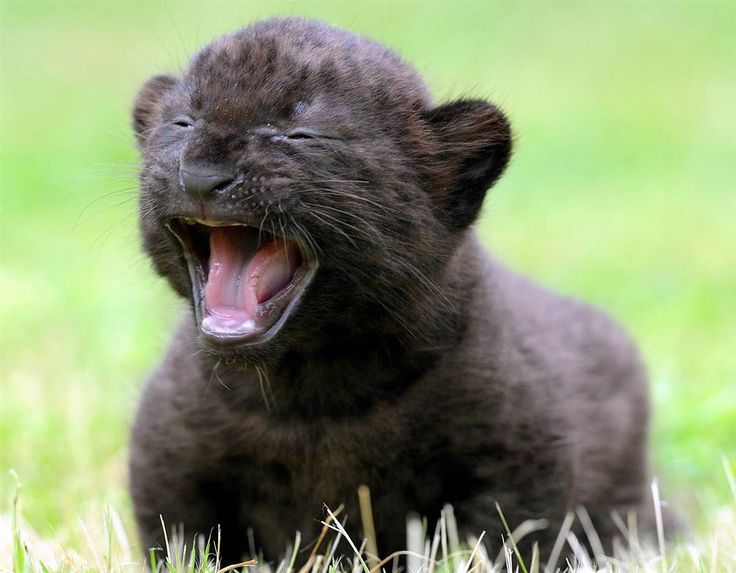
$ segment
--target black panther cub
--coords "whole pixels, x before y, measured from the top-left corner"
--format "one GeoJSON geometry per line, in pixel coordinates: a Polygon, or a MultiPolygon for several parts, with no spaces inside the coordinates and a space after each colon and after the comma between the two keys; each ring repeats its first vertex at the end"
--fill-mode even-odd
{"type": "Polygon", "coordinates": [[[318,531],[322,505],[346,504],[351,524],[357,524],[356,487],[367,483],[372,495],[379,551],[384,555],[405,546],[405,516],[411,511],[437,518],[444,503],[453,504],[460,525],[498,545],[502,532],[495,504],[499,503],[512,528],[529,518],[547,518],[550,527],[526,539],[548,553],[567,511],[585,505],[607,548],[615,535],[609,512],[636,510],[642,523],[649,522],[647,443],[648,396],[639,354],[627,335],[602,312],[548,291],[510,271],[483,251],[472,229],[487,190],[502,173],[511,155],[512,137],[507,117],[493,104],[470,98],[436,106],[417,72],[392,51],[372,41],[318,22],[286,17],[257,23],[218,39],[197,54],[181,77],[155,76],[142,87],[134,104],[133,123],[142,156],[140,225],[145,247],[157,270],[190,305],[162,363],[146,385],[133,429],[130,465],[132,495],[144,548],[162,544],[160,514],[169,525],[182,523],[188,535],[222,526],[224,559],[237,560],[247,552],[246,532],[251,526],[268,559],[277,557],[298,529],[308,537],[318,531]]]}

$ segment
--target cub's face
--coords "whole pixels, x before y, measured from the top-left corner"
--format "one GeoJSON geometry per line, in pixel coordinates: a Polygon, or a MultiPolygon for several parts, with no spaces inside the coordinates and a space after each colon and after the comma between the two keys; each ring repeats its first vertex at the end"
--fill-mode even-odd
{"type": "Polygon", "coordinates": [[[296,19],[278,19],[257,24],[224,37],[199,52],[182,77],[155,76],[142,87],[134,106],[133,122],[142,156],[140,214],[144,244],[157,269],[179,293],[191,299],[200,336],[215,353],[279,344],[291,337],[333,332],[363,333],[383,329],[411,334],[418,312],[424,316],[443,299],[443,272],[465,230],[476,217],[485,192],[506,166],[511,147],[508,124],[499,110],[483,101],[461,101],[434,108],[417,73],[385,47],[323,24],[296,19]]]}

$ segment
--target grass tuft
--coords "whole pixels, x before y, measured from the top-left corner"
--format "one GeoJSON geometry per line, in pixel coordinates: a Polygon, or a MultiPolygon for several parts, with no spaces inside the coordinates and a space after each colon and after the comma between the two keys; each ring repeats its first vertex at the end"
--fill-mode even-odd
{"type": "MultiPolygon", "coordinates": [[[[720,509],[712,526],[698,536],[668,545],[658,536],[656,545],[640,544],[635,520],[618,518],[617,523],[627,542],[627,547],[620,546],[610,555],[605,555],[590,518],[582,507],[568,514],[561,527],[548,564],[543,564],[535,544],[529,563],[524,561],[516,545],[520,539],[544,525],[539,521],[527,521],[511,531],[501,508],[496,508],[507,532],[495,559],[484,542],[485,533],[462,540],[457,536],[458,526],[451,507],[445,506],[432,535],[427,531],[426,522],[415,516],[407,520],[408,549],[381,558],[368,547],[367,540],[353,540],[338,517],[344,511],[342,505],[333,511],[325,507],[327,515],[321,532],[305,561],[301,534],[297,532],[294,543],[276,564],[254,559],[235,563],[221,563],[219,552],[221,536],[219,528],[215,539],[198,536],[190,540],[184,539],[182,528],[167,529],[164,523],[165,547],[163,551],[149,551],[147,565],[154,573],[273,573],[292,573],[297,563],[303,562],[297,573],[399,573],[402,557],[409,573],[736,573],[736,484],[732,463],[723,459],[724,472],[733,497],[732,503],[720,509]],[[577,515],[593,549],[593,557],[587,554],[581,541],[570,531],[577,515]],[[572,551],[573,558],[558,567],[557,563],[562,552],[572,551]],[[336,551],[342,538],[350,549],[343,553],[336,551]]],[[[15,573],[136,573],[145,571],[146,563],[140,560],[138,549],[129,542],[125,526],[117,513],[109,508],[103,514],[100,528],[79,522],[88,543],[86,556],[74,553],[53,540],[42,539],[23,521],[21,509],[22,485],[14,472],[15,485],[10,520],[10,540],[0,539],[0,571],[11,570],[15,573]]],[[[652,486],[654,504],[661,504],[658,487],[655,481],[652,486]]]]}
{"type": "MultiPolygon", "coordinates": [[[[254,559],[236,563],[221,563],[219,552],[221,536],[218,528],[215,540],[198,536],[190,540],[184,539],[181,528],[167,529],[164,523],[165,547],[162,552],[150,551],[147,564],[154,573],[293,573],[298,562],[304,561],[297,573],[397,573],[402,566],[400,560],[404,556],[407,573],[669,573],[736,573],[736,490],[732,465],[724,459],[724,471],[733,495],[733,503],[721,509],[711,528],[700,535],[668,546],[659,535],[655,546],[640,545],[634,520],[617,522],[629,546],[616,548],[613,555],[605,555],[586,511],[579,507],[576,514],[593,548],[594,560],[582,548],[584,544],[570,531],[576,515],[569,513],[561,528],[549,563],[542,563],[536,545],[528,564],[523,560],[516,545],[518,540],[542,526],[539,521],[527,522],[511,531],[501,508],[496,508],[507,532],[495,560],[484,545],[485,531],[462,542],[457,535],[458,527],[451,507],[445,507],[431,537],[419,517],[410,517],[407,524],[409,536],[408,549],[381,558],[368,547],[369,543],[352,539],[338,517],[343,511],[342,506],[333,511],[327,508],[322,530],[305,561],[301,534],[297,533],[292,547],[288,548],[280,561],[271,564],[254,559]],[[573,554],[573,559],[560,566],[556,562],[566,546],[573,554]],[[343,553],[336,552],[341,539],[346,540],[349,550],[343,553]]],[[[81,573],[85,572],[128,573],[145,571],[146,564],[138,558],[138,551],[133,549],[120,517],[111,509],[106,509],[101,521],[101,528],[96,529],[80,521],[79,525],[89,543],[86,557],[69,551],[57,542],[40,538],[23,521],[21,513],[22,486],[19,479],[13,474],[16,484],[12,503],[10,551],[0,542],[0,572],[10,568],[14,573],[81,573]],[[2,561],[9,556],[10,564],[2,561]]],[[[652,486],[655,504],[661,503],[656,482],[652,486]]]]}

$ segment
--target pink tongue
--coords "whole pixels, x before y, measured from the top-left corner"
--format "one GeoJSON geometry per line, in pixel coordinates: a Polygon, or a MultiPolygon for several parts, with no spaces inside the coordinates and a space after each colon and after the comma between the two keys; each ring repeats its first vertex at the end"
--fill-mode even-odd
{"type": "Polygon", "coordinates": [[[205,290],[205,326],[210,330],[225,332],[242,332],[255,328],[254,317],[258,305],[270,299],[288,285],[301,261],[298,249],[292,244],[272,237],[262,240],[257,250],[251,256],[253,239],[246,228],[236,227],[216,227],[211,230],[210,243],[209,275],[205,290]]]}

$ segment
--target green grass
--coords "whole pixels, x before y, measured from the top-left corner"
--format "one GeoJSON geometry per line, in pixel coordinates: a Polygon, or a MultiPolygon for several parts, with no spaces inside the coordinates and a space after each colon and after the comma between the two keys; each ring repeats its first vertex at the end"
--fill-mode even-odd
{"type": "Polygon", "coordinates": [[[78,551],[87,546],[76,519],[98,522],[107,504],[119,509],[126,530],[132,531],[125,471],[127,432],[140,383],[163,350],[180,306],[139,253],[135,224],[135,152],[127,112],[138,86],[152,73],[179,69],[197,46],[220,33],[257,18],[276,13],[305,13],[366,33],[397,48],[425,74],[438,100],[465,95],[494,98],[510,113],[518,138],[511,168],[489,196],[480,230],[485,241],[506,261],[548,285],[604,306],[631,330],[643,348],[651,373],[655,411],[653,442],[655,468],[665,492],[699,530],[708,531],[721,507],[732,502],[721,469],[721,454],[736,460],[736,95],[736,4],[730,3],[375,3],[156,3],[54,3],[0,2],[0,337],[0,514],[11,514],[12,467],[25,483],[24,514],[33,530],[78,551]]]}
{"type": "MultiPolygon", "coordinates": [[[[682,573],[719,573],[736,571],[736,485],[732,466],[723,464],[734,501],[732,509],[722,511],[708,532],[697,539],[668,545],[664,543],[659,512],[657,543],[640,542],[634,521],[619,520],[620,533],[627,541],[626,548],[617,547],[611,556],[605,556],[587,513],[581,508],[568,515],[557,536],[557,540],[547,563],[542,562],[535,546],[531,557],[522,557],[515,544],[544,523],[528,521],[511,531],[499,506],[498,511],[507,531],[502,540],[492,541],[493,551],[484,543],[485,532],[464,539],[460,538],[452,507],[445,506],[433,531],[419,517],[409,517],[406,524],[407,548],[379,558],[375,553],[376,541],[373,537],[362,542],[350,538],[343,525],[348,516],[341,515],[342,506],[333,512],[325,506],[322,532],[314,542],[304,546],[299,532],[276,564],[276,572],[294,573],[378,573],[382,571],[396,571],[400,558],[404,558],[406,570],[411,572],[444,573],[536,573],[564,570],[565,573],[666,573],[673,570],[682,573]],[[583,523],[583,533],[591,542],[594,552],[592,558],[581,547],[581,539],[569,531],[574,519],[583,523]],[[565,542],[573,552],[571,557],[561,557],[565,542]]],[[[141,558],[133,552],[120,516],[109,509],[101,520],[101,527],[91,532],[86,524],[80,524],[88,544],[88,559],[56,543],[42,540],[20,522],[19,491],[15,495],[9,534],[6,539],[0,538],[0,550],[12,565],[15,573],[53,573],[141,571],[141,558]]],[[[237,564],[224,563],[219,558],[220,532],[216,531],[208,538],[185,539],[174,529],[169,533],[165,527],[165,550],[149,552],[148,562],[152,571],[170,573],[227,573],[231,571],[270,573],[273,569],[259,556],[237,564]]],[[[373,520],[369,507],[361,505],[361,519],[373,520]]],[[[653,484],[655,508],[659,507],[658,491],[653,484]]]]}

